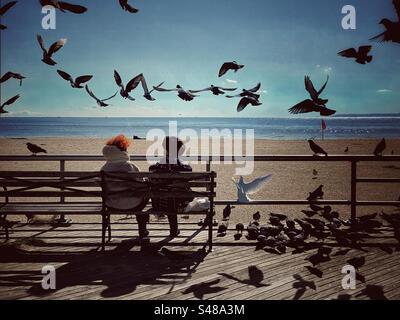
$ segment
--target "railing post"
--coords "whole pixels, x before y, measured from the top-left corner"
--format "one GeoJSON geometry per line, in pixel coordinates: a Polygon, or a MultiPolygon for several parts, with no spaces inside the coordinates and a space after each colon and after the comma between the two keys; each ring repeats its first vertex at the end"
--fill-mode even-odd
{"type": "Polygon", "coordinates": [[[356,182],[357,176],[357,162],[355,161],[351,161],[351,220],[353,224],[356,222],[356,210],[357,192],[357,180],[356,182]]]}
{"type": "MultiPolygon", "coordinates": [[[[63,181],[64,181],[65,164],[65,160],[60,160],[60,180],[63,181]]],[[[63,214],[61,214],[59,220],[58,219],[59,223],[61,223],[66,222],[65,215],[63,214]]],[[[60,197],[60,203],[65,203],[65,197],[66,196],[62,195],[60,197]]],[[[60,187],[60,191],[62,191],[65,189],[61,188],[60,187]]]]}

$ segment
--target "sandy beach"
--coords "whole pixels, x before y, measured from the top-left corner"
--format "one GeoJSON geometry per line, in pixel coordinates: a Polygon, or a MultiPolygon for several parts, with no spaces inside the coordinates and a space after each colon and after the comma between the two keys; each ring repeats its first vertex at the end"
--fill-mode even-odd
{"type": "MultiPolygon", "coordinates": [[[[252,199],[294,200],[305,199],[311,191],[323,183],[326,200],[350,199],[350,163],[294,162],[255,162],[253,174],[244,177],[245,182],[251,181],[255,178],[268,174],[273,174],[271,180],[256,194],[252,195],[252,199]],[[317,170],[318,174],[314,177],[313,169],[317,170]]],[[[29,141],[44,148],[51,154],[99,155],[107,139],[74,137],[60,138],[0,138],[0,155],[30,155],[25,143],[29,141]]],[[[254,151],[255,155],[307,155],[311,154],[307,141],[265,140],[255,140],[254,151]]],[[[344,150],[349,147],[349,154],[371,154],[380,139],[345,139],[341,140],[322,140],[315,141],[330,154],[345,154],[344,150]]],[[[308,208],[303,206],[253,206],[243,205],[234,209],[231,216],[232,221],[249,222],[253,213],[259,210],[262,216],[262,220],[269,217],[268,213],[273,212],[285,213],[292,217],[302,217],[301,210],[308,208]]],[[[236,200],[237,196],[236,188],[231,179],[235,177],[235,168],[244,165],[230,164],[213,164],[211,169],[217,172],[217,200],[236,200]]],[[[399,184],[358,184],[357,200],[396,200],[399,196],[399,184]]],[[[400,178],[400,165],[396,163],[369,162],[358,164],[358,177],[400,178]]],[[[5,162],[0,162],[0,170],[59,170],[59,162],[5,162]]],[[[66,170],[99,170],[104,162],[66,162],[66,170]]],[[[144,155],[147,149],[153,142],[144,140],[133,140],[129,149],[129,154],[144,155]]],[[[387,146],[385,154],[400,154],[400,139],[387,139],[387,146]]],[[[378,211],[394,212],[397,208],[358,207],[358,214],[364,214],[378,211]]],[[[343,218],[348,217],[350,208],[345,205],[332,208],[338,211],[343,218]]],[[[101,217],[75,216],[74,221],[98,221],[101,217]]],[[[145,161],[135,163],[141,171],[147,171],[149,164],[145,161]]],[[[192,164],[193,171],[205,171],[205,164],[192,164]]],[[[217,219],[221,219],[223,207],[217,206],[217,219]]],[[[195,217],[190,219],[199,219],[195,217]]]]}

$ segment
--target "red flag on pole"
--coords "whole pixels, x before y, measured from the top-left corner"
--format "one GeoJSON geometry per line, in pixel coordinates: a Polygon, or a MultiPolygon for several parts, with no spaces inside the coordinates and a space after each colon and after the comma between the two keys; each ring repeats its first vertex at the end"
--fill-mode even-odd
{"type": "Polygon", "coordinates": [[[321,124],[322,126],[322,130],[326,130],[326,125],[323,119],[320,121],[322,121],[321,124]]]}

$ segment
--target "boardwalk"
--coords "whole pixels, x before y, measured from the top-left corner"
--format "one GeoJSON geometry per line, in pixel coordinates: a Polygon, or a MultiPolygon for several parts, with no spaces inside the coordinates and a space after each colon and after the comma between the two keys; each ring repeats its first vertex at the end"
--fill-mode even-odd
{"type": "Polygon", "coordinates": [[[391,228],[383,228],[364,241],[360,247],[351,249],[340,247],[328,238],[324,243],[333,248],[329,260],[315,266],[323,275],[308,267],[313,266],[306,258],[316,254],[318,242],[313,250],[296,253],[290,247],[285,254],[278,254],[266,249],[256,250],[256,241],[250,241],[243,237],[238,241],[233,240],[234,230],[228,230],[226,237],[215,237],[215,249],[201,260],[197,254],[190,255],[190,259],[175,261],[156,253],[160,246],[179,252],[196,252],[206,240],[207,232],[194,224],[186,223],[181,224],[182,235],[168,242],[168,223],[154,223],[149,226],[152,245],[146,250],[141,250],[135,239],[138,229],[134,219],[123,219],[113,224],[113,241],[108,245],[105,253],[99,252],[100,234],[100,224],[75,223],[68,227],[52,227],[48,225],[17,225],[11,235],[11,242],[20,239],[25,239],[25,244],[19,250],[2,244],[0,258],[0,299],[191,299],[250,299],[254,300],[269,299],[388,299],[400,299],[400,253],[391,228]],[[356,290],[343,290],[340,284],[344,275],[340,271],[348,259],[365,256],[365,264],[359,268],[356,290]],[[41,270],[44,265],[53,265],[56,269],[57,289],[44,292],[41,288],[41,270]],[[26,242],[29,237],[35,241],[26,242]]]}

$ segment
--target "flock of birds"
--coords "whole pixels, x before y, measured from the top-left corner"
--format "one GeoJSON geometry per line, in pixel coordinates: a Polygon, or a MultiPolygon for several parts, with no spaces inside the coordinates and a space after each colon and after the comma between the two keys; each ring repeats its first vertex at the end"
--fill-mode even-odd
{"type": "MultiPolygon", "coordinates": [[[[196,90],[186,90],[179,84],[174,88],[170,89],[162,88],[163,82],[149,90],[143,74],[141,73],[133,78],[124,86],[120,76],[116,70],[114,72],[115,83],[120,87],[120,95],[124,98],[132,101],[136,100],[131,96],[131,92],[141,83],[143,90],[143,95],[147,100],[152,101],[156,100],[151,95],[154,90],[160,92],[177,92],[179,98],[185,101],[192,101],[197,95],[195,94],[206,91],[210,91],[216,96],[225,94],[225,91],[234,91],[238,88],[225,88],[213,85],[204,89],[196,90]]],[[[289,113],[296,114],[313,112],[317,112],[322,116],[329,116],[337,112],[326,107],[328,100],[319,98],[328,83],[329,77],[319,91],[316,91],[310,78],[306,75],[305,80],[305,87],[311,98],[301,102],[289,109],[289,113]]],[[[260,95],[256,93],[261,88],[261,83],[258,83],[253,89],[243,89],[241,93],[234,95],[226,95],[227,98],[241,98],[237,106],[237,112],[243,111],[248,105],[259,106],[263,103],[259,102],[260,95]]],[[[400,21],[394,22],[384,18],[380,23],[386,27],[386,31],[369,40],[391,41],[400,43],[400,21]]],[[[61,39],[55,42],[46,50],[42,36],[37,35],[37,39],[43,52],[43,57],[42,61],[48,65],[53,66],[57,64],[53,59],[53,55],[66,44],[67,39],[61,39]]],[[[77,14],[82,14],[87,11],[87,7],[56,0],[38,0],[42,6],[50,5],[64,13],[67,11],[77,14]]],[[[357,50],[352,48],[339,52],[339,55],[349,58],[355,58],[357,63],[364,64],[372,61],[372,56],[368,55],[372,47],[370,46],[362,46],[357,50]]],[[[82,84],[87,82],[92,79],[93,75],[88,75],[80,76],[75,79],[65,71],[57,70],[58,74],[65,80],[70,82],[72,88],[83,88],[82,84]]],[[[223,63],[217,76],[221,77],[230,70],[236,72],[245,67],[235,61],[223,63]]],[[[118,91],[114,94],[107,98],[103,99],[98,98],[86,83],[85,88],[89,96],[95,100],[99,107],[105,107],[110,105],[104,102],[110,100],[117,96],[118,91]]],[[[12,78],[20,80],[20,86],[25,77],[20,74],[12,72],[8,72],[0,78],[0,83],[4,82],[12,78]]],[[[127,0],[118,0],[122,9],[131,13],[137,13],[139,10],[131,6],[127,0]]],[[[18,94],[0,105],[0,113],[9,113],[3,108],[14,103],[21,96],[18,94]]],[[[0,8],[0,16],[2,16],[18,2],[16,1],[11,1],[0,8]]],[[[400,19],[400,0],[392,0],[399,17],[400,19]]],[[[7,29],[6,26],[0,24],[1,30],[7,29]]]]}

